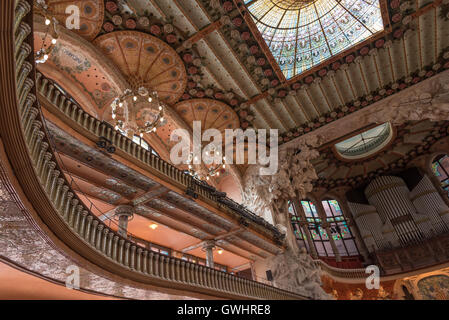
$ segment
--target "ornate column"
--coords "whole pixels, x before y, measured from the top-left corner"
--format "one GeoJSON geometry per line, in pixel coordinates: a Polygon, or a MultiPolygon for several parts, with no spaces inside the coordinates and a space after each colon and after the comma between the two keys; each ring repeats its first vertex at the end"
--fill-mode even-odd
{"type": "Polygon", "coordinates": [[[315,204],[318,214],[322,221],[322,227],[326,232],[328,236],[330,244],[334,253],[337,262],[341,262],[341,257],[337,247],[332,236],[332,234],[330,228],[330,224],[327,220],[326,214],[323,206],[321,202],[322,201],[315,201],[315,204]]]}
{"type": "Polygon", "coordinates": [[[309,224],[305,215],[304,209],[303,208],[298,198],[295,198],[291,201],[293,201],[295,208],[301,219],[300,223],[301,229],[303,232],[310,249],[310,253],[313,258],[317,260],[318,257],[309,228],[308,229],[309,224]]]}
{"type": "Polygon", "coordinates": [[[206,253],[206,263],[208,267],[213,268],[214,266],[213,255],[213,251],[215,248],[215,241],[211,240],[208,240],[203,243],[203,249],[206,253]]]}
{"type": "Polygon", "coordinates": [[[133,218],[134,207],[130,205],[120,205],[116,207],[114,217],[118,219],[118,232],[122,237],[127,238],[127,229],[129,220],[133,218]]]}

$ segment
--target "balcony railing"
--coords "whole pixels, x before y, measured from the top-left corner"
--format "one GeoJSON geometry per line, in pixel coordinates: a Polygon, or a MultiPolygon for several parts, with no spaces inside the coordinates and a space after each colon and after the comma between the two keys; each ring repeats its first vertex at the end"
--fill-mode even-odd
{"type": "MultiPolygon", "coordinates": [[[[25,195],[43,221],[62,242],[91,263],[120,277],[141,283],[187,292],[192,292],[225,298],[278,299],[305,299],[303,296],[264,284],[234,276],[227,273],[164,255],[141,248],[131,241],[125,239],[109,228],[85,206],[71,188],[58,166],[49,139],[44,129],[44,122],[36,96],[34,55],[33,54],[32,10],[33,0],[1,0],[0,5],[0,17],[2,45],[0,51],[2,105],[0,109],[0,129],[4,145],[12,166],[25,195]],[[13,16],[15,23],[10,23],[13,16]]],[[[192,179],[137,145],[86,114],[79,108],[50,91],[48,97],[56,104],[64,107],[66,113],[73,117],[86,128],[93,130],[99,135],[111,138],[115,145],[154,167],[166,177],[184,186],[191,186],[192,179]]],[[[203,188],[194,185],[195,190],[202,196],[214,200],[218,199],[203,188]]]]}
{"type": "Polygon", "coordinates": [[[73,99],[64,92],[59,89],[55,83],[38,72],[36,79],[37,92],[48,101],[51,105],[80,126],[98,138],[103,137],[107,139],[117,148],[131,156],[137,160],[142,161],[152,169],[153,173],[160,175],[174,185],[180,186],[191,194],[213,201],[220,209],[238,216],[242,222],[249,220],[246,224],[250,222],[262,228],[262,232],[270,232],[275,241],[281,244],[285,236],[276,227],[269,223],[264,219],[227,197],[225,193],[219,191],[205,182],[196,179],[183,171],[178,169],[150,151],[149,151],[114,129],[111,125],[92,116],[75,103],[73,99]]]}

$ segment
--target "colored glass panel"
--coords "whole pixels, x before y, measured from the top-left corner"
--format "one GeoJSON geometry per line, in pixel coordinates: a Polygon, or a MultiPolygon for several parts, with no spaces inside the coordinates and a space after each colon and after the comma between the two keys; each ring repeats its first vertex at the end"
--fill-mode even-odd
{"type": "Polygon", "coordinates": [[[255,22],[257,27],[286,78],[291,78],[321,63],[327,59],[367,39],[373,35],[383,30],[383,23],[379,0],[245,0],[245,3],[255,22]]]}
{"type": "Polygon", "coordinates": [[[336,150],[342,157],[352,159],[362,158],[372,154],[380,150],[385,146],[386,146],[393,136],[391,126],[388,122],[368,130],[344,140],[336,144],[335,145],[336,150]]]}
{"type": "Polygon", "coordinates": [[[433,173],[439,179],[442,189],[448,192],[448,197],[449,195],[449,156],[447,155],[443,155],[439,157],[432,163],[432,164],[431,168],[433,173]]]}

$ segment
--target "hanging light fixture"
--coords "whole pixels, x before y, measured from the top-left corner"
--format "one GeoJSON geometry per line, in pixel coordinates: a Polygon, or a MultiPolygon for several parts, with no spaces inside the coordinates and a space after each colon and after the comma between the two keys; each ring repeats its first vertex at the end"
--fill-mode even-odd
{"type": "MultiPolygon", "coordinates": [[[[200,180],[206,179],[205,180],[209,181],[211,177],[215,176],[219,176],[221,170],[227,168],[225,163],[226,157],[223,156],[223,164],[217,164],[214,166],[210,167],[205,170],[201,168],[195,171],[193,162],[198,160],[194,156],[193,152],[191,152],[187,160],[188,169],[188,173],[192,176],[200,180]]],[[[209,151],[205,151],[206,156],[220,156],[220,152],[216,150],[215,146],[209,151]]]]}
{"type": "Polygon", "coordinates": [[[149,229],[150,227],[153,231],[154,230],[159,226],[155,223],[153,223],[149,225],[149,229]]]}
{"type": "Polygon", "coordinates": [[[142,137],[144,133],[156,132],[157,128],[165,124],[167,122],[164,118],[164,105],[160,101],[157,92],[152,90],[142,81],[138,81],[130,88],[125,89],[122,95],[113,100],[111,104],[112,112],[112,118],[115,123],[115,129],[125,131],[128,137],[131,137],[138,133],[142,137]]]}
{"type": "Polygon", "coordinates": [[[59,35],[56,28],[58,24],[58,22],[55,17],[53,17],[45,0],[37,0],[35,5],[36,5],[35,13],[36,13],[44,17],[44,22],[46,29],[43,37],[42,38],[42,47],[36,52],[35,57],[35,61],[37,64],[44,63],[48,60],[50,55],[54,49],[56,45],[59,35]],[[49,35],[50,37],[50,44],[46,46],[46,40],[49,35]]]}

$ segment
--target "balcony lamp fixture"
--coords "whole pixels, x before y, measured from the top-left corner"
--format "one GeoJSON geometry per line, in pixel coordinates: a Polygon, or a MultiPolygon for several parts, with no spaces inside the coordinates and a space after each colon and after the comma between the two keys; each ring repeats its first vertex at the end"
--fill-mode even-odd
{"type": "Polygon", "coordinates": [[[40,15],[44,17],[45,21],[46,30],[42,39],[42,47],[36,52],[35,57],[35,62],[38,64],[44,63],[48,60],[50,55],[54,49],[56,45],[59,35],[56,29],[58,22],[55,17],[53,17],[47,5],[44,0],[38,0],[36,3],[36,8],[35,12],[40,15]],[[51,38],[49,46],[46,46],[45,42],[48,36],[51,38]]]}
{"type": "Polygon", "coordinates": [[[219,248],[221,249],[218,249],[217,253],[221,255],[223,253],[223,249],[219,248]]]}
{"type": "MultiPolygon", "coordinates": [[[[211,179],[209,178],[215,176],[219,177],[221,169],[227,168],[225,163],[227,157],[223,156],[223,164],[217,164],[209,168],[208,167],[205,173],[204,170],[195,170],[193,162],[197,161],[197,157],[195,157],[192,151],[189,155],[187,162],[188,166],[188,173],[192,176],[200,180],[206,179],[208,181],[211,179]]],[[[213,146],[210,151],[205,151],[205,156],[220,156],[220,151],[216,150],[213,146]]]]}
{"type": "Polygon", "coordinates": [[[115,129],[125,131],[128,137],[132,137],[136,134],[139,134],[142,138],[144,133],[156,132],[157,128],[164,125],[166,121],[164,118],[164,105],[160,101],[157,92],[150,89],[148,85],[141,81],[139,81],[130,88],[125,89],[122,95],[114,99],[111,104],[112,112],[112,118],[115,123],[115,129]]]}
{"type": "Polygon", "coordinates": [[[155,223],[153,223],[149,225],[149,229],[150,227],[153,231],[154,230],[159,226],[155,223]]]}

